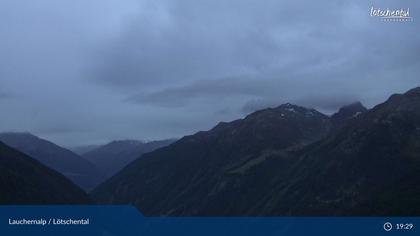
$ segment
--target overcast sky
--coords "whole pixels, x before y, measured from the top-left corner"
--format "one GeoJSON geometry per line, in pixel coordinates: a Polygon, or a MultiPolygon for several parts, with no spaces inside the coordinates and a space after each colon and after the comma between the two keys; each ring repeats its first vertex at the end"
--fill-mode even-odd
{"type": "Polygon", "coordinates": [[[0,0],[0,131],[28,131],[64,146],[102,143],[116,139],[140,139],[151,140],[176,137],[211,128],[220,121],[231,121],[255,110],[288,102],[310,107],[329,113],[348,103],[359,101],[370,107],[384,101],[388,96],[420,85],[420,4],[418,0],[388,1],[352,0],[346,1],[248,0],[62,0],[0,0]],[[382,8],[409,9],[414,22],[385,22],[369,15],[371,6],[382,8]]]}

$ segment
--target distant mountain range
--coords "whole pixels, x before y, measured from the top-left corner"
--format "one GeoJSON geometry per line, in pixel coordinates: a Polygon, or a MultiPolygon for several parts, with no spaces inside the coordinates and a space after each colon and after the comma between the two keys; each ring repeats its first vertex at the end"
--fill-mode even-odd
{"type": "Polygon", "coordinates": [[[61,174],[45,166],[36,160],[0,142],[0,204],[91,204],[92,202],[84,192],[61,174]]]}
{"type": "Polygon", "coordinates": [[[420,216],[420,129],[420,88],[415,88],[403,94],[392,95],[387,101],[368,110],[359,102],[343,107],[330,117],[315,110],[291,104],[285,104],[255,112],[241,119],[230,122],[221,122],[209,131],[203,131],[175,140],[144,142],[129,140],[115,141],[105,145],[82,150],[82,156],[28,133],[0,133],[0,204],[92,204],[91,198],[101,204],[133,204],[145,215],[154,216],[166,215],[175,216],[302,216],[315,215],[320,216],[345,215],[379,216],[383,215],[420,216]],[[87,190],[106,180],[92,191],[90,199],[76,184],[87,190]]]}
{"type": "Polygon", "coordinates": [[[92,163],[101,171],[102,175],[98,181],[102,181],[112,176],[119,171],[125,166],[131,162],[138,158],[143,154],[154,150],[158,148],[166,146],[174,142],[174,139],[168,139],[168,140],[145,142],[136,140],[126,140],[114,141],[102,146],[98,146],[98,147],[90,151],[83,154],[82,157],[83,157],[92,163]]]}
{"type": "Polygon", "coordinates": [[[81,156],[91,151],[100,147],[102,146],[100,145],[85,145],[81,146],[74,146],[66,148],[77,154],[81,156]]]}
{"type": "Polygon", "coordinates": [[[59,172],[84,189],[89,190],[96,186],[99,181],[98,179],[101,175],[96,167],[90,162],[76,154],[49,141],[40,138],[28,133],[0,133],[0,141],[34,158],[49,167],[59,172]]]}
{"type": "Polygon", "coordinates": [[[255,112],[242,119],[227,123],[220,123],[211,130],[187,136],[170,145],[145,154],[94,190],[90,195],[100,203],[123,204],[134,204],[145,215],[199,216],[260,215],[420,215],[420,140],[420,87],[403,94],[392,95],[386,102],[368,110],[358,103],[343,108],[331,117],[322,114],[316,110],[288,104],[255,112]]]}
{"type": "Polygon", "coordinates": [[[87,191],[91,190],[100,183],[113,175],[129,163],[145,153],[170,144],[175,141],[174,139],[146,142],[131,140],[114,141],[104,145],[92,145],[75,148],[78,151],[85,154],[79,155],[69,150],[29,133],[10,132],[6,133],[0,133],[0,140],[9,146],[18,150],[39,161],[46,166],[59,172],[87,191]]]}

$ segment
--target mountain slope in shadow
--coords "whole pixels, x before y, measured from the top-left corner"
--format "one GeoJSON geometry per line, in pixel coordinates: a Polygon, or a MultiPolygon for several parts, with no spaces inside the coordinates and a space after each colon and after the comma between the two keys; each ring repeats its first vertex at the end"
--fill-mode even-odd
{"type": "Polygon", "coordinates": [[[209,131],[201,132],[185,137],[169,146],[144,155],[129,165],[116,175],[95,190],[92,195],[101,203],[134,204],[146,215],[215,215],[242,214],[250,204],[262,198],[267,192],[265,180],[266,175],[256,176],[248,174],[251,169],[264,163],[268,157],[274,153],[278,153],[285,156],[283,164],[279,164],[278,172],[281,173],[282,166],[286,166],[289,161],[287,157],[289,152],[325,137],[330,131],[329,117],[314,110],[301,107],[290,104],[285,104],[275,108],[271,108],[255,112],[242,119],[227,123],[220,123],[209,131]],[[247,177],[238,179],[238,175],[247,177]]]}
{"type": "Polygon", "coordinates": [[[45,166],[36,160],[0,142],[0,204],[88,204],[92,203],[88,196],[78,187],[59,173],[45,166]]]}
{"type": "Polygon", "coordinates": [[[98,182],[98,177],[100,174],[94,165],[85,159],[72,152],[53,143],[28,133],[0,133],[0,141],[36,159],[45,165],[59,172],[64,175],[76,184],[86,190],[89,190],[95,187],[98,182]]]}
{"type": "Polygon", "coordinates": [[[212,130],[185,137],[169,146],[150,153],[130,164],[115,176],[94,190],[91,195],[101,203],[133,204],[147,215],[199,216],[256,215],[306,216],[311,215],[358,215],[369,216],[392,215],[420,215],[420,141],[420,88],[415,88],[403,94],[392,95],[387,101],[367,111],[357,104],[354,114],[345,114],[345,118],[338,122],[313,110],[286,104],[274,109],[268,109],[256,112],[241,120],[219,124],[212,130]]]}
{"type": "Polygon", "coordinates": [[[420,152],[420,88],[415,88],[403,94],[396,94],[392,96],[384,103],[377,106],[347,123],[339,132],[304,150],[290,169],[288,179],[281,188],[277,187],[274,194],[261,203],[259,211],[274,215],[287,213],[291,214],[306,215],[397,215],[405,216],[412,215],[420,215],[420,152]]]}

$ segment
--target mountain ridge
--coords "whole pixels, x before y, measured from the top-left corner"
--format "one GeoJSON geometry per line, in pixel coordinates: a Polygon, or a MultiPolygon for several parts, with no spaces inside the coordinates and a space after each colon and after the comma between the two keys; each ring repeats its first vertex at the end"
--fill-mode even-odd
{"type": "Polygon", "coordinates": [[[1,191],[0,198],[0,204],[91,204],[92,202],[84,192],[61,174],[45,166],[38,161],[0,142],[0,187],[1,191]]]}
{"type": "Polygon", "coordinates": [[[82,157],[91,162],[98,167],[102,174],[98,180],[98,184],[99,183],[113,175],[121,169],[126,165],[137,158],[141,157],[142,154],[149,152],[161,147],[168,145],[174,141],[174,139],[166,139],[168,140],[150,141],[148,142],[136,140],[115,140],[108,143],[104,145],[98,147],[82,155],[82,157]]]}
{"type": "Polygon", "coordinates": [[[420,192],[420,162],[418,156],[420,152],[420,87],[399,95],[393,95],[386,101],[367,111],[361,104],[356,104],[356,113],[348,113],[342,124],[336,130],[330,117],[307,109],[300,110],[299,106],[288,104],[255,112],[242,119],[227,123],[222,121],[212,129],[182,138],[170,146],[156,150],[135,161],[93,191],[91,194],[99,203],[132,204],[139,208],[145,215],[196,216],[293,215],[420,215],[420,202],[416,197],[420,192]],[[359,110],[363,110],[361,114],[355,115],[359,110]],[[323,127],[319,129],[315,123],[323,127]]]}
{"type": "MultiPolygon", "coordinates": [[[[153,209],[148,209],[148,205],[165,210],[164,215],[194,214],[185,212],[181,213],[182,209],[169,209],[171,204],[182,205],[182,198],[194,195],[194,204],[201,205],[208,198],[206,190],[199,187],[209,185],[216,190],[220,181],[224,179],[225,172],[230,175],[245,165],[249,168],[261,162],[259,155],[261,150],[279,149],[286,153],[288,148],[292,149],[319,139],[328,134],[329,128],[328,116],[314,110],[288,104],[284,104],[276,108],[271,108],[255,112],[241,119],[226,123],[220,123],[208,131],[202,131],[182,138],[171,145],[147,154],[127,166],[116,175],[110,178],[106,183],[117,184],[121,179],[131,186],[129,190],[122,186],[115,191],[123,195],[142,196],[145,202],[140,209],[145,214],[162,214],[153,209]],[[133,180],[134,175],[139,182],[150,178],[156,180],[152,182],[145,182],[144,188],[133,180]],[[161,181],[172,190],[165,192],[165,187],[155,188],[161,181]],[[160,195],[162,203],[158,204],[160,195]],[[187,189],[181,190],[187,184],[187,189]],[[141,189],[147,189],[143,193],[141,189]],[[201,165],[206,162],[206,166],[201,165]],[[159,169],[159,173],[154,172],[159,169]],[[149,187],[152,192],[148,192],[149,187]]],[[[112,203],[128,203],[136,205],[136,199],[115,199],[116,193],[107,192],[105,198],[113,199],[112,203]]],[[[111,203],[106,200],[98,199],[98,193],[106,185],[102,184],[91,193],[102,203],[111,203]]],[[[209,205],[206,209],[220,209],[209,205]]]]}
{"type": "Polygon", "coordinates": [[[50,141],[38,137],[30,133],[26,132],[21,133],[19,132],[5,132],[0,134],[0,141],[38,160],[45,165],[63,174],[75,183],[87,190],[92,189],[95,185],[96,167],[89,161],[69,150],[59,146],[50,141]]]}

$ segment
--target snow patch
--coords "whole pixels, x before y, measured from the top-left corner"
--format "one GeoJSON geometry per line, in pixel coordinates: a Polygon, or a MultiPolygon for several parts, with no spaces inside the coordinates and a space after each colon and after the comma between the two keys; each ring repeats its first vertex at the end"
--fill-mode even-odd
{"type": "Polygon", "coordinates": [[[356,117],[360,115],[361,114],[363,113],[361,112],[357,112],[352,116],[355,117],[356,117]]]}

